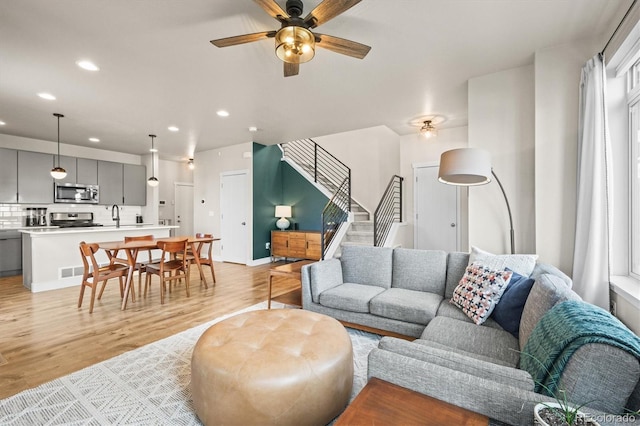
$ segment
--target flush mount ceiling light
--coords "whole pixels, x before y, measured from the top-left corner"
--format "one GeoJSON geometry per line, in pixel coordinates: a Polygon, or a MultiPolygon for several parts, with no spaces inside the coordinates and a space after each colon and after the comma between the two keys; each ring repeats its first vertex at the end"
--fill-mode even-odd
{"type": "Polygon", "coordinates": [[[85,70],[90,71],[99,71],[100,69],[97,65],[92,62],[88,60],[80,60],[75,63],[79,66],[79,67],[85,70]]]}
{"type": "Polygon", "coordinates": [[[194,170],[195,167],[193,158],[189,158],[188,161],[188,167],[190,170],[194,170]]]}
{"type": "Polygon", "coordinates": [[[43,92],[39,93],[38,92],[38,96],[43,99],[50,100],[56,100],[56,97],[53,95],[49,93],[43,92]]]}
{"type": "Polygon", "coordinates": [[[423,125],[420,130],[421,134],[426,138],[428,139],[437,136],[437,129],[433,126],[432,121],[433,120],[425,120],[423,125]]]}
{"type": "Polygon", "coordinates": [[[156,150],[154,146],[154,139],[157,135],[150,134],[149,137],[151,137],[151,147],[150,151],[152,152],[151,162],[152,160],[152,176],[149,178],[147,182],[150,187],[156,187],[160,184],[158,180],[155,176],[155,166],[154,153],[158,151],[156,150]]]}
{"type": "Polygon", "coordinates": [[[52,169],[50,173],[54,179],[62,179],[66,177],[67,173],[65,169],[60,166],[60,118],[64,118],[64,115],[57,113],[52,114],[57,118],[57,152],[58,150],[57,157],[57,166],[52,169]]]}

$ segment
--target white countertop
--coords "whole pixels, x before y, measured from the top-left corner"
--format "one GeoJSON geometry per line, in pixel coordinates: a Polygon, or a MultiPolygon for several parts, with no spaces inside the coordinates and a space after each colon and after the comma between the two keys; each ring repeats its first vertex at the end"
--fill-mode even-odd
{"type": "Polygon", "coordinates": [[[35,236],[40,235],[51,235],[85,233],[116,232],[121,232],[130,229],[143,229],[148,230],[171,229],[180,228],[177,226],[151,225],[143,224],[121,224],[119,228],[115,226],[86,227],[74,228],[52,228],[54,227],[38,228],[33,227],[27,228],[23,228],[17,229],[23,233],[35,236]]]}

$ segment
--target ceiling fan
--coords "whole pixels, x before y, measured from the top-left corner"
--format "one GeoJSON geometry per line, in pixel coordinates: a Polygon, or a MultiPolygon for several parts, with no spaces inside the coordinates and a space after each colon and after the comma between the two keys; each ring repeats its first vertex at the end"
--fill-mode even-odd
{"type": "Polygon", "coordinates": [[[341,14],[362,0],[324,0],[302,19],[303,5],[302,0],[286,0],[286,12],[273,0],[253,0],[259,5],[271,16],[280,22],[282,27],[278,30],[267,31],[211,40],[211,43],[218,47],[224,47],[247,43],[274,37],[276,46],[276,54],[284,63],[284,77],[293,76],[299,74],[299,64],[309,61],[315,56],[315,46],[360,59],[365,57],[371,48],[363,44],[333,36],[312,32],[311,30],[341,14]]]}

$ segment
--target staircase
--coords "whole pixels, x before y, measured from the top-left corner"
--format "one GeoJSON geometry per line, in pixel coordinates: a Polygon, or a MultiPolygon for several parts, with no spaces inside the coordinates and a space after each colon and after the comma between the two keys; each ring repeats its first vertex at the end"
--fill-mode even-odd
{"type": "Polygon", "coordinates": [[[350,169],[339,160],[319,146],[312,139],[305,139],[285,143],[280,145],[283,155],[282,159],[288,163],[326,196],[331,199],[339,190],[345,179],[349,181],[349,186],[347,199],[350,200],[350,205],[341,206],[349,213],[349,219],[340,226],[348,226],[346,233],[333,253],[325,248],[324,252],[331,255],[326,257],[339,257],[341,253],[341,247],[345,245],[363,245],[374,246],[374,228],[370,213],[355,200],[351,197],[350,184],[350,169]]]}

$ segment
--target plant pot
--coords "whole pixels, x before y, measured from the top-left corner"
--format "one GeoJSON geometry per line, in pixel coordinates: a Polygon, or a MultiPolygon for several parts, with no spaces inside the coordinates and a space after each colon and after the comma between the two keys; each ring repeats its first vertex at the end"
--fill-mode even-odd
{"type": "MultiPolygon", "coordinates": [[[[544,419],[542,415],[542,411],[549,408],[552,410],[557,410],[564,411],[563,407],[560,403],[554,402],[550,402],[546,403],[541,403],[537,404],[534,408],[534,424],[542,426],[552,426],[561,425],[567,423],[549,423],[544,419]]],[[[576,421],[573,425],[580,425],[599,426],[599,423],[597,422],[589,416],[578,410],[578,413],[576,421]]],[[[574,408],[570,406],[569,410],[574,410],[574,408]]]]}

